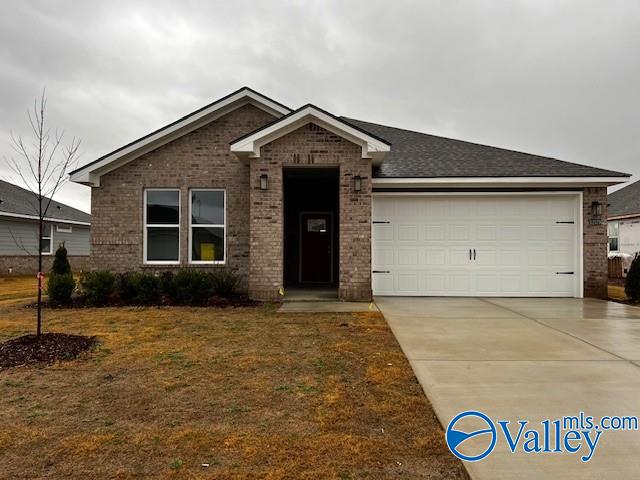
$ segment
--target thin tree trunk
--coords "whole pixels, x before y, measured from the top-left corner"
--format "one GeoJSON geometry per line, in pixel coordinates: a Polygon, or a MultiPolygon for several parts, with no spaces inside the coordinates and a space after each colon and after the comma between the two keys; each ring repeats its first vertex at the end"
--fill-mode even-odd
{"type": "Polygon", "coordinates": [[[38,275],[37,273],[38,281],[37,304],[37,338],[41,337],[42,323],[42,248],[41,248],[43,228],[42,219],[39,222],[38,255],[38,275]]]}

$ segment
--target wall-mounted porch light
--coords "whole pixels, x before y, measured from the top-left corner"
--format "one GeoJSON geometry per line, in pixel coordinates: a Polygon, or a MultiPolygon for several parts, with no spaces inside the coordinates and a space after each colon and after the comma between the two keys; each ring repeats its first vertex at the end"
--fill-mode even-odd
{"type": "Polygon", "coordinates": [[[591,213],[592,217],[597,218],[601,217],[602,215],[602,205],[601,203],[597,201],[593,201],[591,205],[591,213]]]}
{"type": "Polygon", "coordinates": [[[267,190],[268,186],[268,176],[267,174],[264,174],[260,175],[260,189],[263,190],[267,190]]]}
{"type": "Polygon", "coordinates": [[[354,176],[353,179],[353,191],[356,192],[360,192],[362,188],[362,178],[359,176],[354,176]]]}

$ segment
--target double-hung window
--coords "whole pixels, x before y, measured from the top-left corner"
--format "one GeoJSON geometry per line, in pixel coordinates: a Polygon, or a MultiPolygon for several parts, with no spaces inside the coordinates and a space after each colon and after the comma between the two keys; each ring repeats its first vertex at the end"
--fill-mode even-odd
{"type": "Polygon", "coordinates": [[[607,226],[609,251],[612,252],[617,252],[619,249],[619,222],[609,222],[607,226]]]}
{"type": "Polygon", "coordinates": [[[146,189],[144,197],[144,262],[152,264],[179,264],[180,239],[180,191],[176,189],[146,189]]]}
{"type": "Polygon", "coordinates": [[[217,189],[192,189],[190,193],[190,230],[189,234],[190,252],[190,263],[203,264],[224,264],[226,257],[225,247],[226,231],[226,204],[225,191],[217,189]]]}
{"type": "Polygon", "coordinates": [[[42,227],[42,235],[40,241],[40,250],[42,254],[47,254],[47,255],[52,253],[52,235],[53,231],[52,226],[53,225],[45,223],[42,227]]]}

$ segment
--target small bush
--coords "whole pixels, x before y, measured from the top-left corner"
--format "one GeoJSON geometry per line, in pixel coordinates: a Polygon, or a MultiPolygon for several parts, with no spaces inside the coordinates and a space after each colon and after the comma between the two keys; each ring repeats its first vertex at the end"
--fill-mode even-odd
{"type": "Polygon", "coordinates": [[[116,295],[116,275],[109,271],[104,270],[100,271],[88,272],[84,273],[80,280],[80,287],[85,298],[88,303],[93,305],[100,306],[105,305],[113,300],[116,295]]]}
{"type": "Polygon", "coordinates": [[[169,271],[161,272],[160,279],[160,284],[161,294],[164,298],[164,302],[167,303],[175,302],[176,292],[175,287],[174,276],[173,272],[169,271]]]}
{"type": "Polygon", "coordinates": [[[172,299],[176,304],[185,305],[205,305],[212,293],[212,283],[210,275],[198,270],[190,269],[180,269],[173,278],[173,295],[172,299]]]}
{"type": "Polygon", "coordinates": [[[628,271],[625,283],[625,292],[627,296],[633,303],[637,303],[640,299],[640,251],[635,256],[628,271]]]}
{"type": "Polygon", "coordinates": [[[70,305],[72,296],[75,287],[75,281],[67,257],[67,250],[62,243],[55,252],[55,257],[47,284],[47,292],[50,304],[57,306],[70,305]]]}
{"type": "Polygon", "coordinates": [[[146,305],[159,304],[161,296],[161,283],[159,278],[152,274],[134,272],[131,272],[118,275],[117,282],[117,294],[120,300],[125,304],[146,305]]]}
{"type": "Polygon", "coordinates": [[[54,260],[52,266],[51,274],[65,275],[72,273],[70,264],[67,257],[67,251],[63,242],[56,251],[54,260]]]}
{"type": "Polygon", "coordinates": [[[239,277],[232,270],[218,270],[211,273],[211,278],[212,290],[214,294],[227,298],[230,298],[236,295],[239,287],[240,281],[239,277]]]}
{"type": "Polygon", "coordinates": [[[47,281],[47,292],[50,304],[56,306],[60,306],[69,305],[71,302],[72,296],[76,283],[71,272],[67,274],[51,274],[47,281]]]}

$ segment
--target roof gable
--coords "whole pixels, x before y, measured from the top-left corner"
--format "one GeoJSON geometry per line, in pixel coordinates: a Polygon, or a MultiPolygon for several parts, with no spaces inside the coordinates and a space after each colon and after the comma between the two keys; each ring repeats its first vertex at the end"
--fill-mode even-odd
{"type": "Polygon", "coordinates": [[[291,109],[247,87],[244,87],[207,105],[183,117],[178,120],[109,153],[86,165],[71,172],[71,180],[75,182],[93,186],[99,186],[101,176],[153,150],[203,126],[242,106],[249,104],[261,109],[277,117],[288,114],[291,109]]]}
{"type": "Polygon", "coordinates": [[[609,205],[608,210],[608,217],[640,216],[640,180],[627,186],[608,195],[608,201],[609,205]]]}
{"type": "Polygon", "coordinates": [[[239,157],[243,159],[260,157],[260,151],[261,147],[309,123],[313,123],[351,142],[361,146],[363,158],[371,158],[374,166],[380,165],[385,156],[391,150],[391,144],[386,140],[327,112],[311,104],[308,104],[275,121],[243,136],[230,143],[230,149],[239,157]]]}

